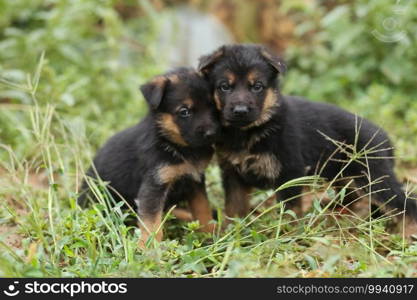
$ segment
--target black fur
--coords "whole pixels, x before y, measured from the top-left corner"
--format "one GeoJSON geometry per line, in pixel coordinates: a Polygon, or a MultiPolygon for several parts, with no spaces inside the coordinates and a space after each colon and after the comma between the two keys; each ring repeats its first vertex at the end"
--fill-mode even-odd
{"type": "MultiPolygon", "coordinates": [[[[228,45],[220,48],[213,53],[201,58],[199,69],[209,81],[220,111],[223,126],[221,140],[216,144],[219,161],[222,170],[224,187],[226,194],[226,214],[244,216],[248,209],[245,189],[252,187],[263,189],[274,189],[289,180],[308,175],[319,174],[330,181],[344,168],[349,155],[340,150],[325,136],[348,145],[354,145],[355,151],[374,149],[368,158],[370,180],[380,180],[371,186],[379,203],[384,203],[392,199],[388,205],[401,211],[405,208],[409,216],[417,217],[416,201],[408,198],[405,206],[405,194],[393,171],[394,164],[393,153],[387,134],[379,127],[364,119],[332,105],[308,101],[297,97],[281,96],[278,86],[278,75],[286,70],[282,60],[266,48],[256,45],[228,45]]],[[[370,181],[365,177],[369,170],[361,163],[366,163],[364,158],[357,162],[352,163],[343,170],[343,177],[354,177],[356,185],[360,187],[368,185],[370,181]]],[[[295,204],[299,204],[300,186],[282,190],[280,194],[282,199],[294,198],[295,204]]]]}
{"type": "MultiPolygon", "coordinates": [[[[219,128],[215,109],[210,94],[207,82],[197,73],[190,69],[182,68],[157,77],[140,88],[150,108],[148,115],[136,125],[120,132],[111,137],[99,151],[94,159],[93,167],[88,170],[87,175],[94,178],[98,175],[103,181],[108,182],[111,187],[110,191],[114,199],[120,201],[118,193],[132,206],[136,208],[139,216],[144,218],[156,216],[167,205],[190,199],[197,193],[205,194],[204,177],[204,167],[210,160],[214,152],[213,143],[219,128]],[[160,173],[163,167],[174,168],[186,163],[189,169],[185,168],[183,173],[175,174],[171,172],[160,173]],[[188,112],[183,110],[184,106],[192,105],[188,112]]],[[[82,186],[82,194],[79,198],[79,204],[84,205],[93,197],[85,180],[82,186]]]]}

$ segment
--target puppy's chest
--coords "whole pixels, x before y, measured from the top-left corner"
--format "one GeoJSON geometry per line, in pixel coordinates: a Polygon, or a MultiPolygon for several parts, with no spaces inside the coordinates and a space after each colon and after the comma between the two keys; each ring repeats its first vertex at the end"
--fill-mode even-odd
{"type": "Polygon", "coordinates": [[[238,151],[235,150],[233,151],[221,148],[217,152],[218,158],[221,163],[227,163],[232,166],[240,175],[244,176],[254,176],[258,179],[265,179],[269,181],[273,180],[279,177],[282,166],[280,162],[277,157],[273,153],[265,152],[260,152],[258,153],[245,149],[238,151]]]}
{"type": "Polygon", "coordinates": [[[158,181],[162,184],[172,184],[184,177],[187,176],[198,182],[201,182],[204,171],[207,167],[211,159],[203,159],[205,160],[200,160],[196,162],[184,161],[179,163],[169,164],[162,164],[157,167],[157,174],[156,174],[158,181]]]}

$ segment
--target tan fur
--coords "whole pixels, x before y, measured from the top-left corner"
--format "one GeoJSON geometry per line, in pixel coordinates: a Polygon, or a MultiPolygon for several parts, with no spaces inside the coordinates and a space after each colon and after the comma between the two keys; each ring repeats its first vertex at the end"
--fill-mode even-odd
{"type": "Polygon", "coordinates": [[[188,98],[187,98],[181,103],[186,106],[188,107],[186,108],[190,108],[188,109],[192,108],[194,103],[193,103],[192,99],[188,98]]]}
{"type": "Polygon", "coordinates": [[[164,165],[159,167],[157,172],[160,183],[165,184],[172,184],[178,179],[186,175],[190,175],[194,180],[199,181],[203,173],[209,162],[210,161],[201,162],[197,165],[192,164],[188,162],[172,165],[164,165]]]}
{"type": "Polygon", "coordinates": [[[272,114],[272,109],[278,105],[279,105],[277,96],[273,89],[271,89],[271,88],[267,90],[267,94],[264,101],[262,110],[259,118],[254,122],[242,128],[245,129],[245,130],[254,127],[258,126],[266,122],[271,118],[272,114]]]}
{"type": "Polygon", "coordinates": [[[172,212],[173,215],[178,219],[184,221],[189,222],[194,220],[193,216],[191,212],[185,209],[181,208],[175,208],[172,212]]]}
{"type": "Polygon", "coordinates": [[[198,192],[190,201],[190,206],[193,217],[199,221],[200,225],[203,225],[200,229],[201,231],[206,232],[212,232],[216,229],[215,228],[214,224],[209,224],[210,220],[212,220],[212,216],[210,206],[206,195],[202,192],[198,192]]]}
{"type": "Polygon", "coordinates": [[[165,78],[167,77],[162,76],[158,76],[154,78],[151,82],[156,85],[160,87],[162,87],[165,83],[167,79],[165,78]]]}
{"type": "Polygon", "coordinates": [[[161,129],[163,134],[171,141],[179,145],[184,146],[188,146],[187,142],[184,140],[182,136],[179,128],[175,122],[172,115],[167,113],[164,113],[159,115],[158,123],[161,129]]]}
{"type": "Polygon", "coordinates": [[[170,75],[167,77],[170,81],[171,83],[176,84],[180,81],[179,76],[175,74],[174,75],[170,75]]]}
{"type": "Polygon", "coordinates": [[[258,72],[254,70],[253,70],[248,73],[247,78],[248,82],[252,85],[255,83],[258,77],[258,72]]]}
{"type": "Polygon", "coordinates": [[[279,176],[281,168],[281,164],[274,155],[268,153],[258,154],[251,154],[248,150],[244,150],[240,152],[227,152],[229,153],[219,151],[218,155],[220,160],[225,160],[232,164],[241,174],[245,174],[251,171],[253,174],[271,179],[277,178],[279,176]]]}
{"type": "Polygon", "coordinates": [[[163,211],[159,212],[154,216],[148,216],[142,217],[142,222],[139,222],[139,227],[141,230],[141,236],[138,243],[139,248],[143,249],[146,248],[146,243],[149,238],[152,234],[155,234],[155,237],[156,241],[160,242],[163,238],[163,234],[162,229],[159,229],[161,223],[162,217],[162,212],[163,211]]]}
{"type": "Polygon", "coordinates": [[[233,84],[235,82],[236,78],[235,74],[229,71],[227,71],[225,72],[225,76],[228,80],[228,83],[231,84],[233,84]]]}
{"type": "Polygon", "coordinates": [[[216,91],[214,94],[214,99],[216,107],[220,112],[222,108],[222,107],[220,99],[216,91]]]}
{"type": "MultiPolygon", "coordinates": [[[[250,187],[246,187],[240,186],[242,187],[236,187],[232,189],[227,193],[226,198],[228,200],[225,205],[225,212],[227,216],[231,218],[238,217],[245,217],[249,213],[250,207],[249,202],[250,198],[250,194],[252,190],[250,187]]],[[[230,222],[227,218],[225,224],[230,222]]]]}

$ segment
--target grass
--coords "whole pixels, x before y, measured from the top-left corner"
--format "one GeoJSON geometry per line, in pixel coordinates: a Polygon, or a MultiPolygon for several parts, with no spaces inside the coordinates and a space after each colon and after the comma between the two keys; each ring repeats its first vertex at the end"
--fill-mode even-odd
{"type": "MultiPolygon", "coordinates": [[[[91,182],[99,202],[85,211],[76,205],[77,192],[84,172],[98,147],[115,132],[135,123],[147,112],[139,93],[138,84],[165,70],[155,38],[158,15],[144,0],[143,9],[151,16],[122,21],[114,10],[113,1],[52,1],[46,6],[42,0],[0,2],[3,13],[0,17],[0,202],[0,276],[33,277],[113,277],[117,276],[178,277],[396,277],[417,276],[417,243],[404,239],[401,229],[391,233],[392,217],[385,215],[377,219],[354,212],[344,213],[338,204],[351,190],[348,181],[338,193],[316,177],[300,178],[277,188],[281,189],[293,185],[303,185],[307,204],[303,217],[299,218],[281,202],[270,206],[264,206],[272,191],[254,193],[252,202],[253,210],[247,218],[234,220],[225,231],[210,235],[198,232],[199,223],[179,221],[167,213],[164,226],[165,239],[159,244],[151,240],[146,251],[136,249],[140,231],[125,221],[137,218],[132,212],[121,210],[121,203],[117,203],[109,210],[108,201],[112,201],[104,191],[102,182],[91,182]]],[[[326,48],[307,45],[296,49],[308,49],[308,55],[290,52],[290,71],[285,80],[285,92],[299,92],[314,99],[340,100],[339,104],[372,120],[385,128],[393,139],[399,161],[398,173],[403,178],[416,164],[415,133],[417,129],[412,90],[405,85],[391,86],[380,78],[370,82],[344,79],[354,67],[346,68],[339,58],[354,62],[348,54],[319,55],[326,48]],[[312,69],[318,61],[336,74],[308,69],[310,55],[312,69]]],[[[218,168],[213,163],[207,170],[209,198],[222,220],[223,196],[218,168]]],[[[373,52],[393,52],[361,34],[368,44],[358,43],[366,53],[360,56],[373,68],[360,72],[374,74],[373,52]]],[[[354,147],[334,141],[341,151],[350,152],[349,162],[373,155],[369,152],[357,151],[354,147]]],[[[395,52],[402,64],[410,65],[405,54],[395,52]]],[[[325,35],[331,42],[339,32],[325,35]]],[[[369,205],[370,193],[365,196],[365,205],[369,205]]],[[[416,186],[409,183],[406,190],[411,191],[416,186]]],[[[348,27],[341,26],[341,37],[348,27]]]]}

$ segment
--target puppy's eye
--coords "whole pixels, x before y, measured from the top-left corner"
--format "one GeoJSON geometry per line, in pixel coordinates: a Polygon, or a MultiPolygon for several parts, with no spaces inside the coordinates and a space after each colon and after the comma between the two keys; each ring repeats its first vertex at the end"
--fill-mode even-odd
{"type": "Polygon", "coordinates": [[[251,87],[251,91],[257,93],[261,92],[263,89],[264,88],[262,83],[258,82],[257,82],[251,87]]]}
{"type": "Polygon", "coordinates": [[[185,118],[190,117],[191,115],[191,113],[189,109],[185,107],[183,107],[179,109],[178,113],[180,117],[185,118]]]}
{"type": "Polygon", "coordinates": [[[231,86],[226,82],[224,82],[220,84],[219,89],[224,92],[227,92],[231,90],[231,86]]]}

